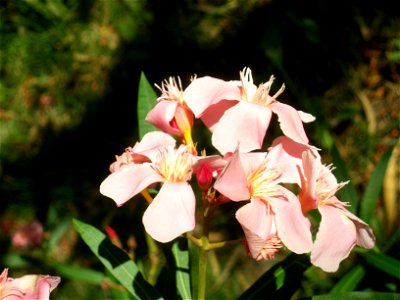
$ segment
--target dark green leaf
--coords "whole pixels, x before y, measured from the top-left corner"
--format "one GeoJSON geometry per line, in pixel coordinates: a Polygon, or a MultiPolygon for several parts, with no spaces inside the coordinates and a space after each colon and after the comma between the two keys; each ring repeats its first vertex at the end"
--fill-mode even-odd
{"type": "Polygon", "coordinates": [[[101,273],[101,272],[85,268],[69,265],[63,265],[59,264],[54,266],[54,267],[61,276],[64,277],[82,282],[86,282],[97,285],[101,285],[104,281],[106,277],[105,274],[101,273]]]}
{"type": "Polygon", "coordinates": [[[348,292],[354,291],[357,287],[358,285],[365,275],[366,272],[363,266],[359,265],[358,265],[345,274],[335,286],[331,289],[331,294],[335,293],[348,292]]]}
{"type": "Polygon", "coordinates": [[[399,243],[400,239],[400,228],[396,228],[398,229],[392,234],[391,235],[385,242],[382,248],[382,252],[386,252],[387,251],[396,244],[399,243]]]}
{"type": "Polygon", "coordinates": [[[112,244],[105,234],[89,224],[74,219],[73,222],[75,228],[82,238],[92,251],[117,280],[135,297],[139,299],[161,299],[156,290],[145,280],[135,264],[124,251],[112,244]]]}
{"type": "Polygon", "coordinates": [[[189,257],[188,240],[184,238],[180,238],[174,243],[172,247],[172,252],[175,259],[176,265],[176,279],[177,287],[182,299],[191,299],[190,280],[189,257]]]}
{"type": "Polygon", "coordinates": [[[149,111],[155,107],[157,96],[154,90],[148,81],[143,72],[142,71],[140,79],[138,93],[137,110],[138,126],[139,138],[141,139],[145,134],[151,131],[158,130],[154,126],[147,122],[145,119],[149,111]]]}
{"type": "MultiPolygon", "coordinates": [[[[335,168],[334,172],[336,177],[339,182],[343,182],[349,180],[349,175],[346,166],[339,153],[334,143],[332,143],[330,151],[335,168]]],[[[358,200],[357,193],[355,188],[351,181],[338,191],[338,195],[341,201],[349,202],[350,206],[347,208],[353,213],[357,212],[358,200]]]]}
{"type": "Polygon", "coordinates": [[[362,199],[361,206],[360,216],[365,222],[369,223],[370,219],[373,214],[378,198],[382,188],[383,181],[387,167],[393,148],[394,147],[390,147],[385,153],[379,161],[371,175],[363,197],[362,199]]]}
{"type": "Polygon", "coordinates": [[[2,264],[8,267],[9,268],[26,268],[30,267],[33,263],[28,259],[18,254],[11,253],[9,254],[2,255],[1,260],[2,264]]]}
{"type": "Polygon", "coordinates": [[[367,262],[375,267],[388,274],[393,276],[397,279],[399,279],[400,277],[400,261],[390,256],[380,253],[370,251],[364,252],[358,252],[365,258],[367,262]]]}
{"type": "Polygon", "coordinates": [[[239,300],[250,299],[290,299],[295,292],[300,287],[304,272],[307,270],[310,265],[308,255],[302,255],[290,254],[287,258],[273,266],[273,267],[266,272],[249,288],[238,298],[239,300]]]}
{"type": "Polygon", "coordinates": [[[316,300],[336,300],[341,299],[362,300],[400,300],[400,294],[394,293],[372,292],[351,292],[347,293],[343,293],[333,294],[323,295],[313,296],[309,298],[305,298],[307,299],[316,300]]]}

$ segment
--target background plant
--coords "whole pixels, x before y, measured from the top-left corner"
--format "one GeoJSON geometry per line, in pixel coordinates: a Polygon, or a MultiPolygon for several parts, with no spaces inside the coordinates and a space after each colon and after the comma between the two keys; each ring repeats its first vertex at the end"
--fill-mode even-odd
{"type": "MultiPolygon", "coordinates": [[[[180,74],[186,82],[193,73],[232,78],[245,64],[255,69],[255,81],[262,81],[267,74],[275,74],[277,80],[286,83],[285,101],[316,115],[319,123],[311,128],[313,141],[327,152],[325,161],[333,161],[344,180],[350,178],[354,188],[342,190],[361,209],[364,197],[368,199],[371,222],[377,234],[379,252],[398,260],[398,148],[393,149],[381,189],[367,188],[367,183],[379,173],[372,173],[382,157],[389,158],[388,149],[397,143],[399,135],[399,87],[398,33],[399,21],[392,3],[388,1],[366,5],[332,3],[313,1],[309,4],[272,1],[175,2],[153,1],[4,1],[1,6],[1,78],[0,109],[1,202],[1,231],[2,265],[9,266],[11,275],[38,271],[52,273],[55,268],[64,279],[62,285],[56,290],[57,298],[106,298],[119,288],[89,250],[77,237],[71,225],[72,216],[103,229],[110,224],[118,233],[125,249],[137,259],[149,263],[155,256],[149,254],[145,237],[140,233],[139,212],[143,207],[132,205],[122,212],[116,212],[112,204],[99,195],[98,187],[114,154],[137,138],[136,103],[140,73],[144,70],[150,83],[158,83],[168,75],[180,74]],[[28,251],[13,248],[10,237],[15,229],[33,219],[39,219],[45,228],[44,243],[28,251]]],[[[229,258],[217,250],[209,265],[211,291],[222,297],[235,298],[270,266],[254,264],[234,250],[229,258]],[[232,274],[238,284],[233,287],[227,284],[228,274],[232,274]]],[[[357,254],[353,260],[365,267],[366,273],[351,289],[398,292],[398,278],[365,262],[365,257],[357,254]]],[[[354,264],[352,259],[341,271],[330,276],[308,270],[300,290],[305,296],[328,293],[354,264]]],[[[215,235],[238,231],[238,227],[227,232],[216,230],[215,235]]],[[[357,268],[353,274],[363,274],[357,268]]]]}

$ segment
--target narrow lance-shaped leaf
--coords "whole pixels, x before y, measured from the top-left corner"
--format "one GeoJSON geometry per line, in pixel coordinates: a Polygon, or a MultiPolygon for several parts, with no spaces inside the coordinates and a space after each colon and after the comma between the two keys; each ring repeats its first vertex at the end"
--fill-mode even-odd
{"type": "Polygon", "coordinates": [[[98,271],[86,268],[79,267],[70,265],[57,264],[53,266],[61,276],[67,278],[81,282],[85,282],[97,285],[101,285],[105,280],[107,278],[106,275],[98,271]]]}
{"type": "Polygon", "coordinates": [[[385,174],[391,154],[392,154],[393,147],[392,145],[385,153],[379,161],[371,175],[363,197],[362,199],[361,206],[360,216],[365,222],[369,223],[377,202],[379,195],[381,191],[385,174]]]}
{"type": "Polygon", "coordinates": [[[370,265],[372,265],[378,269],[398,279],[400,275],[400,261],[390,256],[380,253],[369,251],[363,252],[365,251],[360,251],[360,253],[366,260],[370,265]]]}
{"type": "Polygon", "coordinates": [[[266,272],[249,288],[238,298],[238,300],[251,299],[290,299],[295,292],[300,287],[304,272],[307,270],[310,265],[308,255],[303,255],[291,254],[285,259],[275,265],[266,272]]]}
{"type": "Polygon", "coordinates": [[[172,247],[172,252],[175,259],[176,265],[176,279],[177,287],[182,299],[191,299],[190,280],[189,254],[188,243],[187,239],[178,239],[172,247]]]}
{"type": "Polygon", "coordinates": [[[366,272],[364,267],[360,265],[359,265],[349,270],[346,274],[342,276],[338,283],[331,289],[331,293],[350,292],[356,290],[357,287],[360,282],[363,278],[365,276],[366,272]]]}
{"type": "Polygon", "coordinates": [[[400,295],[399,294],[380,292],[345,292],[341,293],[333,294],[321,295],[313,296],[308,298],[304,298],[304,300],[308,299],[313,300],[334,300],[340,299],[363,300],[373,300],[377,299],[382,300],[398,300],[400,299],[400,295]]]}
{"type": "Polygon", "coordinates": [[[149,111],[155,106],[157,97],[156,93],[148,81],[143,72],[142,71],[140,78],[138,93],[137,109],[138,127],[139,138],[141,139],[145,134],[151,131],[157,130],[158,129],[148,122],[145,119],[149,111]]]}
{"type": "Polygon", "coordinates": [[[110,272],[132,295],[138,299],[163,299],[158,294],[158,293],[143,277],[135,263],[134,263],[124,251],[112,244],[110,240],[101,231],[90,225],[75,219],[72,221],[76,230],[77,230],[81,237],[91,250],[110,272]]]}

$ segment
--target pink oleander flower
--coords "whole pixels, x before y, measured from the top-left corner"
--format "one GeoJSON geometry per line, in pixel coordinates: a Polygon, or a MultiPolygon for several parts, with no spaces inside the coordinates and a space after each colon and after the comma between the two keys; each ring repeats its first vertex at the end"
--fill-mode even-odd
{"type": "Polygon", "coordinates": [[[270,168],[268,156],[264,153],[240,153],[236,150],[228,164],[217,179],[214,188],[233,201],[251,201],[236,212],[236,217],[243,228],[252,257],[258,260],[262,258],[271,259],[281,246],[285,246],[292,251],[299,254],[309,252],[312,246],[312,240],[309,220],[302,214],[300,203],[295,195],[281,185],[280,177],[282,170],[277,166],[270,168]]]}
{"type": "Polygon", "coordinates": [[[49,299],[50,294],[57,286],[61,281],[60,277],[55,276],[43,275],[26,275],[15,279],[8,277],[8,270],[6,267],[0,275],[0,299],[15,300],[27,300],[38,299],[42,300],[49,299]]]}
{"type": "Polygon", "coordinates": [[[272,96],[268,95],[275,77],[271,76],[269,81],[258,86],[254,85],[250,68],[244,68],[240,75],[240,81],[232,81],[228,82],[210,77],[205,77],[194,80],[186,90],[186,102],[193,112],[196,118],[200,117],[205,124],[212,132],[212,145],[223,154],[234,151],[239,143],[240,152],[247,152],[261,148],[273,113],[277,114],[281,129],[286,136],[301,144],[309,144],[302,122],[310,122],[315,119],[312,115],[299,111],[288,105],[278,102],[277,97],[284,91],[284,85],[272,96]]]}
{"type": "Polygon", "coordinates": [[[137,194],[158,182],[163,183],[157,195],[149,205],[143,216],[143,223],[147,232],[156,240],[162,242],[169,242],[183,233],[193,230],[195,223],[194,213],[195,209],[195,197],[192,189],[188,182],[192,174],[192,167],[195,161],[195,157],[190,153],[185,145],[181,145],[177,150],[171,145],[166,145],[157,148],[157,154],[153,153],[147,157],[151,160],[140,164],[133,163],[123,166],[113,173],[108,176],[102,183],[99,190],[102,194],[111,198],[120,206],[137,194]]]}
{"type": "Polygon", "coordinates": [[[190,148],[193,154],[195,151],[191,135],[191,131],[194,121],[194,115],[185,102],[185,94],[179,76],[177,80],[171,76],[168,81],[166,80],[162,83],[161,87],[157,86],[160,90],[162,94],[157,100],[157,104],[147,115],[145,120],[167,133],[180,137],[190,148]]]}
{"type": "Polygon", "coordinates": [[[336,191],[342,187],[348,182],[342,183],[338,183],[335,177],[331,172],[332,168],[321,163],[321,159],[309,150],[302,153],[303,161],[303,169],[302,190],[299,196],[305,213],[312,209],[317,209],[321,215],[321,221],[311,254],[311,262],[325,271],[330,272],[335,272],[339,267],[340,262],[347,257],[354,246],[357,245],[369,249],[373,247],[375,243],[375,237],[370,226],[346,209],[347,204],[338,200],[335,195],[336,191]]]}

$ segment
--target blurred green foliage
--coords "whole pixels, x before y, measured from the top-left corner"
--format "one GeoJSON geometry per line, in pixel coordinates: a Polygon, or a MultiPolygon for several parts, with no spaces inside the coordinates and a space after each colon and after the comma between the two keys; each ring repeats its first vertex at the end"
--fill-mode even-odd
{"type": "MultiPolygon", "coordinates": [[[[120,235],[124,248],[133,250],[136,257],[144,259],[144,269],[149,262],[140,220],[143,206],[139,200],[118,211],[111,201],[99,195],[98,187],[115,155],[137,140],[136,102],[140,75],[144,72],[152,85],[170,76],[181,76],[183,84],[187,84],[192,75],[209,75],[224,78],[238,78],[239,71],[246,65],[252,69],[255,82],[264,82],[273,74],[288,87],[281,100],[316,115],[317,122],[306,127],[314,144],[328,151],[324,162],[331,163],[331,157],[341,157],[346,170],[340,172],[352,180],[353,189],[347,196],[362,198],[371,174],[381,157],[399,139],[400,23],[395,1],[343,2],[339,1],[217,0],[164,1],[160,0],[26,0],[14,1],[0,0],[0,193],[1,197],[0,218],[0,261],[11,268],[11,276],[29,272],[62,274],[65,278],[56,295],[57,299],[87,299],[116,297],[120,287],[79,240],[71,225],[72,217],[81,218],[101,229],[111,224],[120,235]],[[11,243],[11,236],[18,227],[36,219],[44,224],[45,242],[39,247],[27,250],[15,249],[11,243]],[[82,268],[87,271],[87,281],[69,279],[82,268]]],[[[306,271],[301,296],[321,294],[331,290],[350,269],[354,286],[360,289],[382,291],[399,291],[398,281],[381,270],[373,268],[352,269],[353,263],[367,258],[352,255],[337,274],[326,274],[312,268],[306,271]]],[[[210,290],[218,297],[234,298],[247,288],[270,264],[258,264],[234,250],[231,258],[219,252],[211,260],[210,290]],[[227,278],[234,278],[235,286],[229,286],[227,278]]],[[[398,170],[399,152],[395,147],[393,158],[388,167],[393,172],[386,176],[373,216],[374,228],[381,228],[379,246],[384,254],[400,259],[398,199],[398,170]]],[[[239,228],[232,225],[228,234],[234,234],[239,228]]]]}

